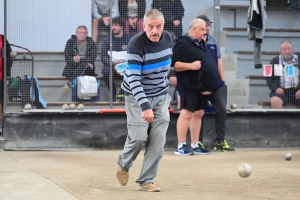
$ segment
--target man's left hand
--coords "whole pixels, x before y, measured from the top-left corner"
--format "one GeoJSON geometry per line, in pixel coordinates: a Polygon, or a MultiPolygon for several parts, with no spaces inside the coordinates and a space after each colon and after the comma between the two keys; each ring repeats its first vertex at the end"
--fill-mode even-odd
{"type": "Polygon", "coordinates": [[[154,121],[154,117],[153,110],[151,109],[147,109],[149,110],[146,110],[142,112],[142,118],[148,123],[150,123],[154,121]]]}

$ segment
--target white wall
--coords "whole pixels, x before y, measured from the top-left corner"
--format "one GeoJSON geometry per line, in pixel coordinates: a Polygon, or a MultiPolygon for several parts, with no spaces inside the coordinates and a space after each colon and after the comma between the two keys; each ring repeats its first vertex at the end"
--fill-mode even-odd
{"type": "MultiPolygon", "coordinates": [[[[181,0],[183,5],[185,9],[185,15],[183,19],[182,26],[183,24],[183,33],[186,33],[188,30],[189,23],[195,18],[199,15],[203,14],[207,15],[209,19],[213,21],[214,17],[214,1],[212,0],[181,0]]],[[[152,9],[151,8],[151,6],[152,0],[146,0],[146,6],[147,6],[146,10],[152,9]]],[[[214,30],[212,25],[211,34],[213,34],[214,30]]]]}
{"type": "MultiPolygon", "coordinates": [[[[7,0],[7,37],[10,43],[25,47],[34,52],[36,51],[51,52],[60,52],[64,50],[65,44],[72,34],[74,34],[77,26],[82,24],[87,26],[91,37],[91,0],[7,0]]],[[[185,9],[185,15],[183,19],[183,33],[187,32],[190,21],[200,14],[206,14],[212,21],[214,18],[214,11],[213,7],[214,1],[208,0],[181,0],[185,9]]],[[[146,10],[151,9],[152,0],[146,0],[146,10]]],[[[0,13],[0,33],[3,22],[4,15],[0,13]]],[[[4,0],[0,0],[0,2],[4,2],[4,0]]],[[[213,28],[211,31],[213,35],[213,28]]]]}
{"type": "Polygon", "coordinates": [[[7,0],[7,37],[10,42],[11,43],[16,45],[25,47],[32,51],[63,51],[67,40],[73,34],[74,34],[78,25],[86,25],[91,33],[91,0],[14,0],[7,0]]]}

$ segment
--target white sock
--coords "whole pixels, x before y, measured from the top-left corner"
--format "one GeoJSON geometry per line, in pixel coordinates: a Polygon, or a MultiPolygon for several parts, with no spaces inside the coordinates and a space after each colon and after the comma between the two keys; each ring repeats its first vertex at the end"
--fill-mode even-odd
{"type": "Polygon", "coordinates": [[[182,143],[178,143],[178,149],[183,147],[183,145],[186,145],[186,142],[182,143]]]}
{"type": "Polygon", "coordinates": [[[194,143],[191,143],[191,148],[196,149],[194,148],[198,148],[198,142],[194,143]]]}

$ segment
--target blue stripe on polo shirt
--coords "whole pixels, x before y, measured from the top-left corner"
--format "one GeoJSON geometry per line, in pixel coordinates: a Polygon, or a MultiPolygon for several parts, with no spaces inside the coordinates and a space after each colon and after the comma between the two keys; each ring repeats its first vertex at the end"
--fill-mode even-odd
{"type": "Polygon", "coordinates": [[[170,65],[171,61],[171,58],[168,59],[164,61],[152,64],[145,65],[143,68],[143,70],[148,70],[160,68],[164,66],[166,66],[170,65]]]}
{"type": "Polygon", "coordinates": [[[128,70],[139,70],[140,71],[141,70],[141,66],[136,64],[128,64],[127,68],[128,66],[128,70]]]}

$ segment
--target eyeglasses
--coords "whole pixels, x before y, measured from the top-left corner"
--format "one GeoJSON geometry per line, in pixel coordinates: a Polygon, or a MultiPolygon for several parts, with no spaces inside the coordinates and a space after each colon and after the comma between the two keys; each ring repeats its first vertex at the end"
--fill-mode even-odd
{"type": "Polygon", "coordinates": [[[211,25],[212,24],[208,23],[207,22],[206,27],[211,27],[211,25]]]}

